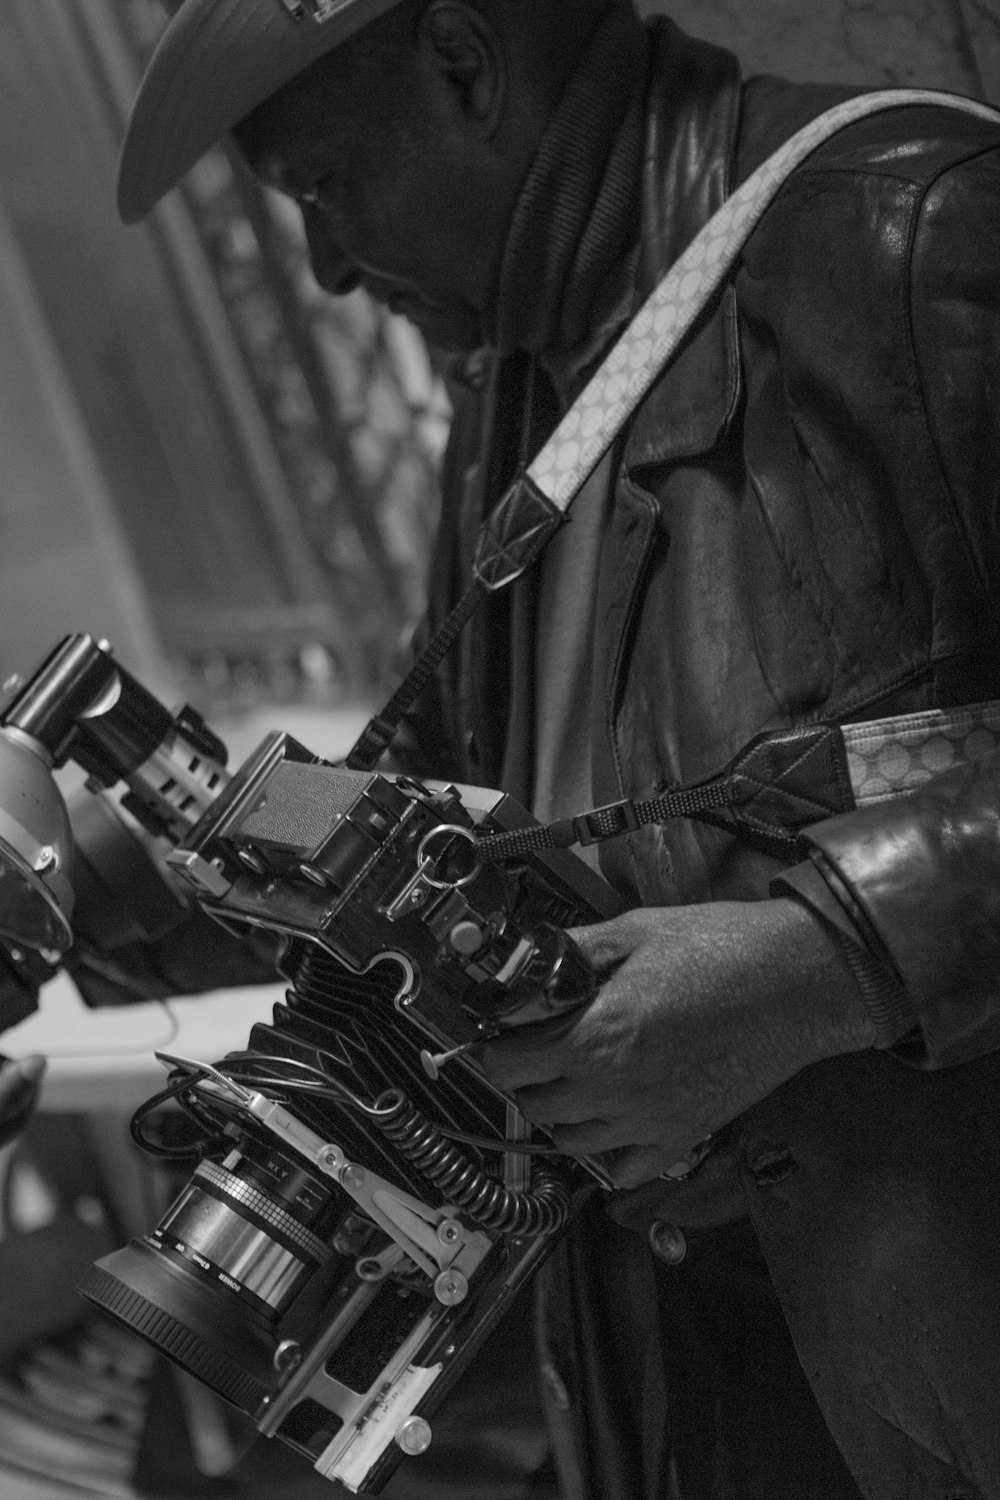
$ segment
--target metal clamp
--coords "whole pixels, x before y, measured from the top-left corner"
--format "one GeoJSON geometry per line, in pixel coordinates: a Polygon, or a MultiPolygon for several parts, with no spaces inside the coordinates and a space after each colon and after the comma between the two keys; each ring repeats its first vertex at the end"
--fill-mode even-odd
{"type": "Polygon", "coordinates": [[[456,890],[470,883],[479,872],[478,841],[474,832],[460,825],[438,824],[423,836],[417,849],[417,867],[401,891],[386,905],[380,908],[389,921],[396,921],[433,899],[435,892],[456,890]],[[438,859],[426,851],[429,841],[445,834],[462,836],[475,849],[476,858],[471,870],[450,880],[439,879],[436,874],[438,859]]]}
{"type": "Polygon", "coordinates": [[[577,842],[582,846],[587,846],[603,840],[637,830],[640,825],[634,802],[628,798],[589,811],[571,819],[577,842]]]}

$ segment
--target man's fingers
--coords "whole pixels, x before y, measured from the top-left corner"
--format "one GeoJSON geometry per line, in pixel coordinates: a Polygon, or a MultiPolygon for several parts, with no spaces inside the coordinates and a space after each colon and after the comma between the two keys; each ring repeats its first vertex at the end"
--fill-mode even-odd
{"type": "Polygon", "coordinates": [[[658,1146],[635,1146],[615,1152],[612,1160],[606,1163],[613,1184],[617,1189],[635,1188],[656,1179],[676,1166],[684,1153],[675,1149],[658,1146]]]}
{"type": "Polygon", "coordinates": [[[593,1120],[597,1112],[601,1110],[603,1101],[595,1099],[589,1091],[584,1097],[579,1087],[564,1079],[559,1079],[553,1082],[522,1087],[515,1090],[515,1100],[520,1110],[530,1119],[542,1125],[573,1125],[593,1120]]]}
{"type": "Polygon", "coordinates": [[[482,1053],[482,1064],[491,1082],[497,1087],[510,1092],[532,1085],[550,1083],[562,1077],[565,1070],[565,1053],[560,1044],[561,1039],[546,1040],[535,1025],[516,1029],[511,1029],[485,1046],[482,1053]]]}
{"type": "Polygon", "coordinates": [[[599,975],[621,963],[633,949],[634,940],[626,914],[624,918],[617,918],[593,925],[568,929],[570,936],[593,966],[599,975]]]}
{"type": "Polygon", "coordinates": [[[570,1156],[594,1156],[613,1149],[621,1143],[616,1134],[615,1127],[606,1121],[592,1118],[577,1124],[561,1124],[552,1130],[552,1138],[560,1151],[570,1156]]]}

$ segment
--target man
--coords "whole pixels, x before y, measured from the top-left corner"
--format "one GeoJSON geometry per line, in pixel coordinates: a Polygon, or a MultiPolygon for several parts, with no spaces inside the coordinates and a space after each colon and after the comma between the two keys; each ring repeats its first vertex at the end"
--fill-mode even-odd
{"type": "MultiPolygon", "coordinates": [[[[557,1035],[527,1029],[487,1049],[486,1068],[568,1152],[604,1154],[619,1192],[585,1212],[549,1267],[543,1310],[544,1364],[568,1492],[605,1499],[1000,1496],[1000,1291],[998,1182],[998,763],[994,754],[947,769],[911,796],[819,821],[784,862],[716,824],[671,821],[604,846],[601,865],[633,909],[579,937],[604,981],[595,1001],[557,1035]],[[662,1177],[712,1137],[714,1149],[687,1181],[662,1177]]],[[[863,720],[996,698],[1000,421],[1000,129],[952,110],[913,107],[851,126],[797,172],[753,236],[734,275],[573,506],[572,517],[525,580],[487,605],[410,730],[415,767],[510,790],[546,820],[716,774],[757,734],[825,720],[863,720]]],[[[491,350],[492,374],[456,414],[431,615],[438,620],[468,576],[470,536],[640,303],[730,189],[841,92],[740,77],[734,58],[660,23],[647,32],[622,0],[185,0],[143,84],[124,150],[119,203],[128,221],[143,215],[217,137],[231,129],[258,175],[300,203],[316,277],[335,296],[362,285],[448,351],[491,350]]]]}

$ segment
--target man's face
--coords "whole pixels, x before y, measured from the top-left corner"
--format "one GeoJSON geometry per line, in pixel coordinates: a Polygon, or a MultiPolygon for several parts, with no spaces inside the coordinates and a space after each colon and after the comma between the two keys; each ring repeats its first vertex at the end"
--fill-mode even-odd
{"type": "Polygon", "coordinates": [[[477,210],[481,186],[475,179],[474,146],[464,137],[460,123],[423,79],[419,67],[384,66],[372,49],[352,45],[353,40],[274,96],[237,127],[236,135],[255,172],[267,183],[294,197],[301,207],[314,274],[320,286],[335,296],[362,285],[374,298],[413,320],[432,344],[444,349],[472,349],[484,342],[483,313],[491,297],[502,238],[499,216],[477,210]]]}

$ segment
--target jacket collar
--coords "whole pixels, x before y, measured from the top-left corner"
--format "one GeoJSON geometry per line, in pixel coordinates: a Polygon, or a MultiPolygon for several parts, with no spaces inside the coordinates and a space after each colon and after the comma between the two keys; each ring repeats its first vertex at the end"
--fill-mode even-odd
{"type": "MultiPolygon", "coordinates": [[[[740,68],[734,54],[688,36],[663,17],[651,25],[654,47],[642,189],[642,241],[638,295],[644,300],[732,190],[743,92],[740,68]]],[[[715,444],[736,407],[740,384],[735,295],[728,286],[645,400],[634,419],[625,452],[627,469],[674,461],[707,451],[715,444]]]]}

